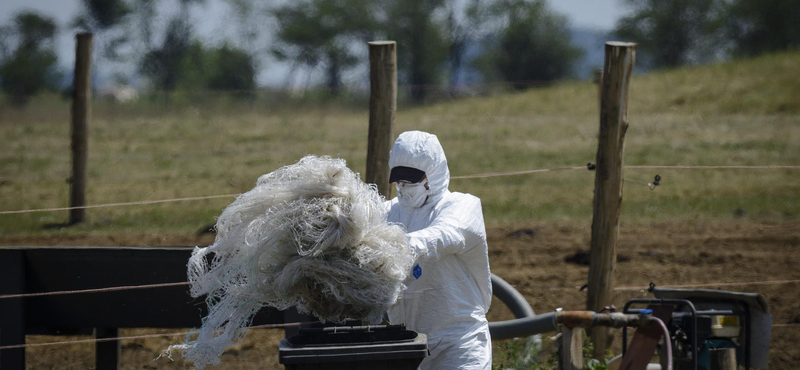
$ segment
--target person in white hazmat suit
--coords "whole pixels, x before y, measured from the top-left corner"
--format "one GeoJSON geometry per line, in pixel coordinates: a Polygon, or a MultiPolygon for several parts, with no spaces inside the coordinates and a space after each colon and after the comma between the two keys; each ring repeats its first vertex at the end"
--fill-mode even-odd
{"type": "Polygon", "coordinates": [[[403,133],[397,138],[390,153],[389,165],[391,169],[390,182],[396,184],[399,196],[386,203],[389,208],[388,220],[403,225],[406,229],[410,247],[417,256],[411,275],[405,282],[407,288],[398,301],[388,312],[391,324],[405,323],[407,328],[427,335],[431,355],[422,362],[420,369],[491,369],[491,342],[486,314],[490,305],[492,293],[486,236],[480,200],[476,196],[448,191],[450,175],[445,154],[436,136],[425,132],[410,131],[403,133]]]}

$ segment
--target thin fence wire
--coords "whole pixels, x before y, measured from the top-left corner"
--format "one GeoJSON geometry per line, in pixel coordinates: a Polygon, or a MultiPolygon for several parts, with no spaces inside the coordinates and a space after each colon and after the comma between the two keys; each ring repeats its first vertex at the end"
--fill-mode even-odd
{"type": "Polygon", "coordinates": [[[148,200],[128,202],[114,203],[69,207],[50,208],[7,211],[2,211],[0,214],[16,214],[38,212],[60,211],[78,209],[85,209],[111,207],[126,206],[141,205],[167,203],[171,202],[190,201],[223,198],[229,198],[238,196],[242,193],[238,193],[234,194],[229,194],[205,196],[190,197],[154,200],[148,200]]]}
{"type": "Polygon", "coordinates": [[[783,324],[773,324],[772,326],[773,328],[790,327],[800,327],[800,323],[785,323],[783,324]]]}
{"type": "MultiPolygon", "coordinates": [[[[54,346],[80,344],[109,342],[127,340],[146,339],[183,336],[189,335],[199,332],[194,330],[174,333],[167,333],[149,334],[130,336],[122,336],[106,338],[96,338],[76,340],[36,343],[30,343],[0,346],[0,351],[4,350],[54,346]]],[[[298,327],[305,324],[312,324],[317,322],[291,322],[293,323],[273,324],[268,324],[252,326],[245,329],[283,329],[293,327],[298,327]]],[[[772,328],[800,328],[800,323],[784,323],[782,324],[773,324],[772,328]]]]}
{"type": "MultiPolygon", "coordinates": [[[[25,348],[76,344],[108,342],[112,341],[182,336],[193,334],[197,331],[186,331],[188,332],[152,334],[129,336],[122,336],[110,338],[96,338],[79,340],[23,344],[0,346],[0,350],[17,349],[25,348]]],[[[0,295],[0,299],[37,297],[44,296],[89,293],[94,293],[164,287],[188,285],[188,282],[179,282],[175,283],[167,283],[126,286],[79,290],[21,294],[0,295]]],[[[800,279],[795,280],[755,281],[748,282],[718,283],[665,285],[664,288],[692,288],[729,286],[778,285],[800,283],[800,279]]],[[[279,324],[266,324],[247,327],[248,329],[281,328],[294,327],[313,322],[294,322],[279,324]]],[[[647,290],[649,287],[618,287],[613,291],[632,291],[647,290]]],[[[773,327],[800,327],[800,324],[789,323],[787,324],[774,324],[773,327]]],[[[567,287],[548,287],[552,289],[581,289],[577,286],[567,287]]]]}
{"type": "Polygon", "coordinates": [[[174,283],[163,283],[153,284],[135,285],[88,289],[59,291],[21,294],[10,294],[0,295],[0,299],[21,298],[27,298],[47,296],[93,293],[121,291],[142,289],[161,288],[165,287],[182,286],[188,285],[188,282],[176,282],[174,283]]]}
{"type": "MultiPolygon", "coordinates": [[[[665,288],[692,288],[715,287],[740,286],[778,285],[800,283],[800,279],[795,280],[784,280],[762,281],[740,282],[714,283],[699,283],[676,285],[670,285],[658,286],[665,288]]],[[[614,291],[636,291],[648,289],[650,287],[620,287],[614,288],[614,291]]]]}
{"type": "MultiPolygon", "coordinates": [[[[152,200],[101,204],[72,207],[47,208],[31,209],[0,211],[0,215],[9,214],[17,214],[39,212],[62,211],[77,209],[85,209],[111,207],[156,204],[173,202],[203,200],[222,198],[229,198],[238,196],[242,193],[229,194],[191,197],[152,200]]],[[[800,170],[800,166],[790,165],[734,166],[687,166],[677,165],[673,166],[659,165],[641,165],[627,166],[626,164],[625,169],[669,169],[710,170],[733,169],[751,170],[766,169],[777,169],[800,170]]],[[[574,170],[587,170],[587,166],[573,166],[571,167],[564,167],[503,172],[476,174],[472,175],[452,176],[451,180],[477,179],[499,177],[514,176],[550,172],[574,170]]],[[[627,181],[644,184],[652,188],[650,183],[645,183],[629,179],[624,179],[627,181]]]]}
{"type": "MultiPolygon", "coordinates": [[[[800,283],[800,279],[794,280],[783,280],[761,281],[735,282],[705,283],[680,284],[676,285],[658,285],[662,288],[705,288],[720,287],[743,286],[783,285],[788,284],[800,283]]],[[[547,288],[551,290],[568,290],[581,291],[586,286],[536,286],[538,287],[547,288]]],[[[617,287],[612,290],[616,291],[639,291],[648,290],[650,286],[625,286],[623,287],[617,287]]]]}
{"type": "Polygon", "coordinates": [[[796,170],[800,169],[800,166],[794,165],[757,165],[747,166],[741,165],[721,166],[707,165],[709,166],[701,165],[625,165],[625,169],[680,169],[705,170],[728,169],[743,169],[747,170],[766,169],[787,169],[796,170]]]}
{"type": "MultiPolygon", "coordinates": [[[[168,337],[185,336],[199,332],[195,330],[175,333],[148,334],[131,336],[122,336],[106,338],[97,338],[78,340],[23,344],[0,346],[0,350],[17,349],[33,347],[39,347],[76,344],[109,342],[114,341],[168,337]]],[[[248,327],[245,329],[271,329],[297,327],[306,324],[311,324],[317,322],[291,322],[293,323],[271,324],[257,325],[248,327]]]]}
{"type": "MultiPolygon", "coordinates": [[[[189,285],[189,282],[175,282],[173,283],[164,283],[121,286],[76,290],[30,293],[10,294],[0,295],[0,300],[4,299],[21,298],[31,298],[45,296],[67,295],[74,294],[97,293],[132,290],[158,288],[189,285]]],[[[697,283],[678,285],[665,285],[660,287],[669,288],[692,288],[713,287],[736,286],[782,285],[787,284],[800,283],[800,279],[794,280],[782,280],[760,281],[736,282],[706,283],[697,283]]],[[[552,290],[579,290],[583,287],[577,286],[552,286],[538,285],[535,287],[546,288],[552,290]]],[[[629,286],[627,287],[617,287],[613,291],[635,291],[646,290],[650,287],[640,286],[629,286]]]]}
{"type": "MultiPolygon", "coordinates": [[[[202,95],[221,95],[254,94],[290,95],[307,94],[322,92],[346,94],[351,93],[362,93],[367,94],[371,91],[369,84],[356,84],[349,86],[334,88],[321,85],[304,88],[266,88],[244,89],[186,89],[164,90],[151,90],[137,91],[136,95],[140,98],[145,96],[191,94],[202,95]]],[[[591,80],[567,79],[557,79],[555,80],[535,80],[501,81],[465,83],[454,86],[439,84],[398,84],[398,90],[424,90],[430,92],[448,93],[466,91],[472,89],[506,87],[516,88],[521,87],[536,87],[549,86],[560,83],[579,82],[591,83],[591,80]]],[[[104,96],[114,95],[112,91],[94,94],[95,99],[100,99],[104,96]]],[[[6,97],[29,96],[19,94],[0,94],[0,97],[6,97]]]]}
{"type": "Polygon", "coordinates": [[[587,166],[575,166],[573,167],[565,167],[545,169],[540,169],[517,171],[489,173],[470,175],[456,176],[451,176],[450,180],[474,179],[483,178],[500,177],[521,175],[530,174],[549,172],[572,170],[587,170],[587,166]]]}

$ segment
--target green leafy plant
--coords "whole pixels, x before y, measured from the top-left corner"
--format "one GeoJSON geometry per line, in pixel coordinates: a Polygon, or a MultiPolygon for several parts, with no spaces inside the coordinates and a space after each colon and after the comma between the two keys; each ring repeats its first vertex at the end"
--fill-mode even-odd
{"type": "Polygon", "coordinates": [[[584,338],[583,350],[584,364],[584,368],[588,370],[607,370],[607,363],[614,357],[614,353],[609,349],[606,350],[603,362],[593,358],[594,345],[591,340],[589,335],[585,335],[584,338]]]}
{"type": "MultiPolygon", "coordinates": [[[[559,370],[558,341],[545,336],[541,341],[534,341],[534,337],[524,338],[517,338],[506,341],[499,345],[495,346],[495,352],[493,356],[493,370],[559,370]]],[[[607,370],[606,363],[615,355],[608,349],[603,362],[592,358],[593,345],[589,337],[585,335],[583,348],[584,368],[588,370],[607,370]]]]}
{"type": "Polygon", "coordinates": [[[502,345],[496,347],[497,352],[493,355],[494,359],[493,370],[541,370],[558,369],[557,343],[549,338],[538,341],[533,337],[527,338],[517,338],[503,342],[502,345]]]}

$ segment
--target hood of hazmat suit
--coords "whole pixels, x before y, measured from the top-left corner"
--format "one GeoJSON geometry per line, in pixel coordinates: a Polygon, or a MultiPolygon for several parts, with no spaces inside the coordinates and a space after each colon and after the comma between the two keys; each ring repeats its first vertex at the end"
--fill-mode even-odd
{"type": "Polygon", "coordinates": [[[430,189],[428,199],[419,207],[403,206],[396,197],[386,203],[389,208],[388,221],[402,224],[406,230],[410,248],[417,257],[411,274],[404,283],[407,287],[399,301],[388,311],[392,324],[405,323],[408,328],[427,335],[431,355],[422,364],[420,369],[491,369],[491,341],[485,315],[489,308],[492,294],[486,235],[480,200],[476,196],[448,191],[450,175],[445,154],[436,136],[425,132],[411,131],[400,135],[391,149],[389,163],[391,169],[397,166],[412,167],[425,172],[430,189]]]}

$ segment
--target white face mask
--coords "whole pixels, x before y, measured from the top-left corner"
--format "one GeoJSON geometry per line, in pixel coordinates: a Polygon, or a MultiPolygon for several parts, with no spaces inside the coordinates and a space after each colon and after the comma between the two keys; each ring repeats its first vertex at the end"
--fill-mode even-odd
{"type": "Polygon", "coordinates": [[[400,204],[406,207],[417,208],[423,205],[429,194],[429,190],[424,186],[428,182],[411,184],[403,183],[397,183],[396,187],[400,204]]]}

